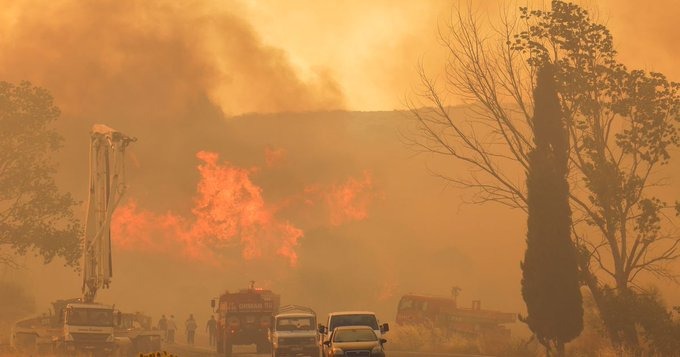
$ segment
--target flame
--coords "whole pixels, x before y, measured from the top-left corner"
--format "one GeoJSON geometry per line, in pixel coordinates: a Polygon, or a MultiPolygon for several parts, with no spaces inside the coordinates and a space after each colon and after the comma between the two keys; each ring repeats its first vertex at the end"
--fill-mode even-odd
{"type": "MultiPolygon", "coordinates": [[[[195,155],[201,162],[197,167],[200,177],[190,218],[171,212],[160,214],[139,208],[137,203],[133,198],[117,209],[112,220],[112,234],[116,247],[126,250],[139,250],[165,253],[180,252],[185,258],[214,265],[223,265],[220,253],[230,248],[239,247],[243,259],[247,260],[275,256],[284,258],[290,266],[296,266],[298,259],[296,248],[304,233],[302,229],[279,217],[281,209],[305,210],[316,212],[321,211],[328,212],[327,223],[331,226],[338,226],[350,221],[363,220],[368,217],[368,207],[372,199],[372,176],[365,171],[362,178],[348,178],[345,182],[329,186],[313,185],[304,189],[302,194],[278,203],[266,202],[263,197],[263,189],[251,180],[252,175],[259,172],[259,168],[238,168],[227,162],[220,162],[218,153],[200,151],[195,155]],[[322,204],[324,209],[318,210],[322,204]]],[[[284,153],[283,149],[271,151],[280,159],[284,153]]]]}
{"type": "Polygon", "coordinates": [[[189,220],[171,212],[161,215],[139,209],[133,199],[117,210],[113,218],[112,229],[116,245],[123,249],[137,249],[163,252],[178,246],[186,257],[219,265],[215,249],[236,245],[240,245],[242,257],[247,260],[264,256],[266,248],[271,248],[276,255],[286,258],[291,266],[296,265],[298,257],[294,249],[303,234],[302,230],[285,221],[278,219],[272,206],[266,204],[262,196],[262,189],[251,181],[250,176],[257,169],[246,169],[234,167],[227,163],[219,164],[219,156],[215,153],[201,151],[195,156],[203,162],[198,166],[200,177],[194,207],[191,211],[193,217],[189,220]]]}
{"type": "Polygon", "coordinates": [[[330,224],[334,226],[338,226],[350,221],[359,221],[368,218],[368,207],[373,198],[372,189],[372,177],[368,172],[364,172],[362,179],[350,178],[342,184],[333,186],[329,192],[325,195],[325,201],[329,208],[330,216],[330,224]]]}
{"type": "Polygon", "coordinates": [[[273,148],[268,145],[265,149],[265,161],[268,167],[272,167],[280,165],[285,159],[286,151],[282,148],[273,148]]]}

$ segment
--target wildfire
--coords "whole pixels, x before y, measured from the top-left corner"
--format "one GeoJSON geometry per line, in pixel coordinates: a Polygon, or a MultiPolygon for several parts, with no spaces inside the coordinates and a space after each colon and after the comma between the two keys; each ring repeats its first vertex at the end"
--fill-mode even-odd
{"type": "Polygon", "coordinates": [[[333,187],[326,197],[326,201],[329,206],[330,212],[330,221],[332,225],[337,226],[349,221],[360,220],[365,220],[368,216],[368,206],[372,198],[371,192],[372,184],[372,178],[366,171],[362,179],[349,178],[344,184],[333,187]]]}
{"type": "MultiPolygon", "coordinates": [[[[280,256],[292,266],[297,264],[296,246],[304,234],[302,229],[279,217],[279,210],[298,201],[286,199],[287,204],[273,204],[265,201],[262,194],[263,190],[251,180],[251,176],[260,170],[256,168],[247,169],[236,167],[227,162],[220,162],[218,154],[201,150],[195,156],[202,162],[197,166],[200,177],[190,218],[171,212],[160,214],[138,208],[137,202],[132,199],[116,210],[112,222],[112,235],[116,246],[122,249],[161,252],[180,252],[186,258],[220,266],[220,252],[231,247],[239,247],[242,257],[247,260],[263,257],[280,256]]],[[[368,206],[372,197],[372,178],[367,172],[361,179],[350,178],[345,182],[326,189],[319,185],[311,186],[304,190],[302,204],[294,209],[313,209],[320,204],[324,204],[328,212],[328,223],[334,227],[349,221],[366,219],[368,215],[368,206]]],[[[265,152],[268,165],[280,161],[285,151],[269,149],[265,152]],[[271,163],[270,157],[276,157],[271,163]]]]}
{"type": "Polygon", "coordinates": [[[268,145],[265,149],[265,161],[268,167],[273,167],[281,164],[285,159],[286,151],[282,148],[273,148],[268,145]]]}

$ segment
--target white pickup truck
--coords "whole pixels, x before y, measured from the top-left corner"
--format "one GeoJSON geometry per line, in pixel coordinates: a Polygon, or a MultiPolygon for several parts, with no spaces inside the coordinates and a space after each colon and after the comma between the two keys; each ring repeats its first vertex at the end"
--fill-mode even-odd
{"type": "Polygon", "coordinates": [[[269,337],[272,349],[272,357],[296,357],[300,356],[311,357],[318,357],[320,352],[319,336],[316,327],[316,313],[310,308],[297,305],[287,305],[280,307],[273,319],[270,330],[269,337]]]}

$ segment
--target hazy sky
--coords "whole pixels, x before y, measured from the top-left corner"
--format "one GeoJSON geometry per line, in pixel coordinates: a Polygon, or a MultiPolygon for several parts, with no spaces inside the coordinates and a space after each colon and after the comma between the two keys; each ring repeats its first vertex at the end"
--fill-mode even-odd
{"type": "MultiPolygon", "coordinates": [[[[51,91],[63,114],[56,127],[66,139],[60,155],[59,185],[82,200],[87,192],[87,133],[92,123],[101,122],[140,138],[128,151],[130,188],[124,208],[129,221],[143,217],[150,223],[116,242],[113,289],[102,294],[104,300],[159,314],[173,310],[207,318],[209,298],[226,288],[240,288],[252,278],[283,291],[288,302],[316,304],[322,312],[337,308],[337,300],[357,308],[361,298],[391,321],[399,295],[409,291],[447,294],[453,284],[463,287],[463,301],[482,298],[486,307],[518,312],[523,308],[519,288],[525,216],[496,206],[465,206],[457,193],[427,171],[434,166],[458,171],[458,166],[422,158],[404,146],[400,131],[412,125],[402,113],[367,115],[318,112],[339,109],[366,111],[405,109],[403,99],[416,84],[416,67],[421,60],[433,74],[438,72],[445,56],[437,41],[437,24],[445,21],[455,1],[380,0],[376,1],[152,1],[0,0],[0,81],[28,80],[51,91]],[[205,234],[199,230],[206,212],[196,208],[209,184],[207,172],[249,192],[244,202],[251,204],[258,216],[236,228],[261,227],[240,236],[205,234]],[[217,269],[211,264],[198,264],[195,255],[207,252],[206,248],[226,248],[215,253],[228,264],[217,269]],[[259,116],[244,113],[282,113],[316,111],[312,114],[259,116]],[[150,283],[172,275],[174,285],[150,283]],[[198,245],[184,244],[191,236],[204,242],[198,245]]],[[[630,67],[661,71],[674,80],[680,80],[677,21],[680,2],[671,0],[649,2],[608,0],[586,2],[599,8],[598,15],[611,28],[622,61],[630,67]]],[[[74,272],[52,265],[16,274],[31,282],[42,308],[50,301],[79,292],[80,281],[74,272]]],[[[499,1],[471,1],[482,17],[495,17],[499,1]]]]}
{"type": "MultiPolygon", "coordinates": [[[[26,78],[25,68],[31,68],[29,75],[34,81],[52,87],[55,81],[76,79],[89,76],[115,78],[122,71],[141,71],[155,64],[158,76],[179,69],[176,82],[166,90],[180,94],[198,84],[228,114],[263,111],[332,109],[381,110],[403,109],[403,97],[409,93],[416,79],[414,68],[421,59],[433,74],[440,70],[443,53],[437,41],[437,24],[445,22],[455,1],[436,0],[424,1],[322,1],[304,0],[280,1],[255,1],[131,2],[101,1],[84,5],[80,2],[68,0],[54,1],[27,0],[23,1],[1,1],[3,9],[0,31],[0,62],[6,77],[26,78]]],[[[612,31],[623,62],[632,67],[659,71],[677,79],[680,75],[674,63],[680,39],[673,21],[680,12],[680,4],[673,0],[656,0],[652,6],[632,0],[583,0],[612,31]]],[[[483,19],[494,20],[499,8],[519,6],[510,1],[483,0],[470,2],[483,19]]],[[[102,78],[92,78],[94,88],[102,78]]]]}

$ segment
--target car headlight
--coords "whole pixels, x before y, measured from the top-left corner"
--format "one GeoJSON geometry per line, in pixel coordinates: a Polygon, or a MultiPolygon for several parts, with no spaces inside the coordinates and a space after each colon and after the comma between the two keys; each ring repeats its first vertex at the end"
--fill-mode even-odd
{"type": "Polygon", "coordinates": [[[378,356],[383,355],[384,352],[382,346],[378,345],[374,347],[371,352],[371,355],[375,355],[378,356]]]}
{"type": "Polygon", "coordinates": [[[344,351],[342,349],[335,347],[333,347],[332,350],[332,355],[335,356],[342,356],[344,355],[344,351]]]}
{"type": "Polygon", "coordinates": [[[64,340],[65,341],[74,341],[74,340],[73,336],[69,333],[65,335],[64,340]]]}

